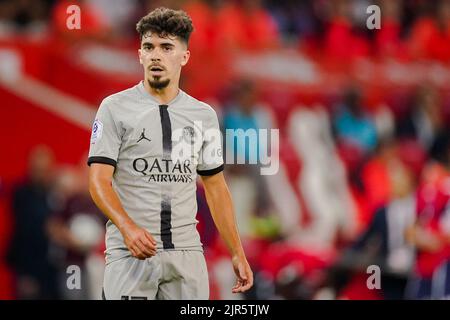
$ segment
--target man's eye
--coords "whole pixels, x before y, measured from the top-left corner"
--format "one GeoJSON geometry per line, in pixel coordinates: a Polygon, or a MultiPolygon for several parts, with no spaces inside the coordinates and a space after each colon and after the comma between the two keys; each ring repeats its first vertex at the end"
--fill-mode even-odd
{"type": "Polygon", "coordinates": [[[163,48],[164,51],[168,51],[172,50],[172,47],[168,46],[164,47],[163,48]]]}

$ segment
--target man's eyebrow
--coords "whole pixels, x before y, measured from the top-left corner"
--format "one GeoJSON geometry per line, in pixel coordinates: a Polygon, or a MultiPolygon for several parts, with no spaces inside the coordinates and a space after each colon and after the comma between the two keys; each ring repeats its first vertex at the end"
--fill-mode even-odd
{"type": "Polygon", "coordinates": [[[161,46],[174,46],[174,44],[170,42],[163,42],[162,41],[161,46]]]}

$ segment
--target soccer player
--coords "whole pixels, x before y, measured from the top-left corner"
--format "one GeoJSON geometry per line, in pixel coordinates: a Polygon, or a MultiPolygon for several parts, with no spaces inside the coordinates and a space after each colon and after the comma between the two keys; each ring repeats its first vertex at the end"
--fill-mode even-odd
{"type": "Polygon", "coordinates": [[[144,69],[144,80],[130,88],[105,98],[99,108],[93,125],[88,163],[90,167],[90,192],[96,204],[108,218],[106,240],[106,263],[103,288],[103,299],[209,299],[209,280],[201,242],[196,228],[197,220],[196,183],[197,173],[202,178],[210,211],[220,234],[230,251],[232,263],[237,281],[231,292],[237,293],[249,290],[253,284],[253,275],[245,255],[236,226],[232,200],[223,173],[222,143],[216,113],[210,106],[193,98],[179,88],[180,72],[189,61],[188,41],[193,28],[191,18],[183,11],[177,11],[159,7],[142,18],[136,26],[141,40],[139,60],[144,69]]]}

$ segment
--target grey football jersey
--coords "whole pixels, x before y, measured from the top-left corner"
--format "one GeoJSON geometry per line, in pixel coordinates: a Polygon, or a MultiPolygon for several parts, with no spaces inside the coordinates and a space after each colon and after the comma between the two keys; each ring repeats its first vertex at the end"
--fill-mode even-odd
{"type": "MultiPolygon", "coordinates": [[[[104,163],[114,166],[113,187],[118,195],[125,210],[136,224],[146,229],[154,236],[159,250],[202,250],[202,245],[196,227],[197,221],[196,179],[198,175],[213,175],[223,170],[222,141],[217,116],[213,108],[180,90],[177,96],[167,105],[162,105],[146,91],[142,81],[133,87],[107,97],[102,102],[96,115],[92,130],[88,164],[97,163],[104,163]]],[[[127,249],[120,231],[112,222],[108,220],[106,238],[106,255],[108,263],[108,254],[117,249],[123,253],[127,249]]]]}

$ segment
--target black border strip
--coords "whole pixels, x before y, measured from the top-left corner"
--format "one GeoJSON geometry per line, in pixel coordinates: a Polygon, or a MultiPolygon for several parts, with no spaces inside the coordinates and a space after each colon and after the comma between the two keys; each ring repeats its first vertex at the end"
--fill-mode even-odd
{"type": "Polygon", "coordinates": [[[208,170],[197,170],[197,173],[202,176],[211,176],[216,174],[224,170],[224,164],[222,164],[222,165],[216,168],[208,170]]]}
{"type": "Polygon", "coordinates": [[[107,157],[97,156],[92,156],[94,157],[89,157],[87,163],[89,167],[92,163],[101,163],[110,165],[116,168],[117,164],[117,162],[113,159],[107,157]]]}

